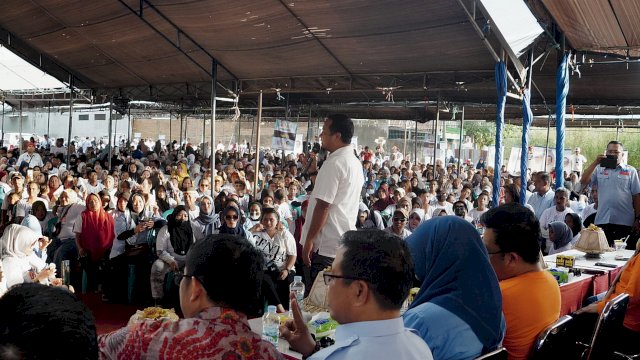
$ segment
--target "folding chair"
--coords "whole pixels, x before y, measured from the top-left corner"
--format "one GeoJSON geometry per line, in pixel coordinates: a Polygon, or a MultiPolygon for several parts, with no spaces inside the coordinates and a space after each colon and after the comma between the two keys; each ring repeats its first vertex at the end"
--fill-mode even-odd
{"type": "Polygon", "coordinates": [[[576,335],[573,329],[573,319],[570,315],[565,315],[543,330],[538,336],[533,346],[530,359],[539,360],[555,358],[568,359],[575,359],[577,354],[576,341],[576,335]]]}
{"type": "Polygon", "coordinates": [[[475,359],[476,360],[507,360],[508,358],[508,353],[506,348],[502,347],[498,349],[489,353],[483,355],[475,359]]]}
{"type": "Polygon", "coordinates": [[[616,297],[607,303],[604,308],[597,321],[590,345],[583,355],[584,360],[589,360],[608,359],[614,355],[615,334],[619,328],[623,326],[623,322],[629,301],[629,294],[621,294],[616,297]]]}

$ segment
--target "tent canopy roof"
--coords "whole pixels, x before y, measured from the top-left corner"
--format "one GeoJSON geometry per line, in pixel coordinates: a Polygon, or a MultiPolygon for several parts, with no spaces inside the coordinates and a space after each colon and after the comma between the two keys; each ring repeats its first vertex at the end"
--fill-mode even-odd
{"type": "MultiPolygon", "coordinates": [[[[390,89],[396,103],[443,99],[447,101],[486,104],[495,103],[494,60],[475,31],[460,2],[449,0],[364,1],[360,0],[322,1],[300,0],[241,0],[232,2],[217,0],[120,0],[116,1],[44,0],[33,1],[5,0],[0,15],[0,43],[65,82],[73,74],[76,86],[93,90],[99,103],[102,96],[118,96],[141,100],[179,102],[194,106],[206,104],[210,97],[212,58],[218,61],[219,96],[227,96],[226,92],[239,92],[242,104],[255,105],[256,93],[265,91],[267,105],[297,105],[314,103],[337,108],[344,103],[387,104],[390,89]]],[[[568,104],[586,105],[636,106],[639,63],[581,67],[581,77],[572,76],[568,104]]],[[[579,35],[591,30],[589,20],[566,30],[562,21],[574,12],[589,13],[597,11],[600,1],[577,1],[563,1],[531,0],[530,5],[539,19],[552,16],[566,33],[571,45],[579,49],[579,35]]],[[[549,50],[549,54],[535,66],[533,78],[539,91],[534,92],[533,102],[553,106],[555,95],[554,75],[557,53],[551,46],[553,41],[544,39],[536,45],[535,56],[549,50]]],[[[425,113],[407,106],[407,111],[391,111],[398,118],[422,118],[425,113]]],[[[496,114],[483,105],[476,115],[491,118],[496,114]]],[[[363,106],[365,114],[377,118],[376,107],[363,106]]],[[[479,25],[487,22],[477,10],[474,18],[479,25]]],[[[633,22],[618,21],[632,30],[637,30],[633,22]]],[[[472,0],[461,0],[468,9],[474,9],[472,0]]],[[[638,37],[630,36],[631,46],[637,46],[638,37]]],[[[497,41],[488,34],[494,48],[499,49],[497,41]]],[[[549,111],[541,105],[537,115],[549,111]]],[[[623,1],[610,0],[622,8],[623,1]]]]}

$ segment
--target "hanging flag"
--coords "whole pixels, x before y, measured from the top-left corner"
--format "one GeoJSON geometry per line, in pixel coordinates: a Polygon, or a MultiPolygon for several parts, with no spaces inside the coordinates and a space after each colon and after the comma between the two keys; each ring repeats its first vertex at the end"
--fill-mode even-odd
{"type": "Polygon", "coordinates": [[[293,122],[286,121],[277,119],[275,123],[274,134],[272,140],[272,149],[280,149],[286,151],[293,151],[295,146],[295,142],[298,124],[293,122]]]}

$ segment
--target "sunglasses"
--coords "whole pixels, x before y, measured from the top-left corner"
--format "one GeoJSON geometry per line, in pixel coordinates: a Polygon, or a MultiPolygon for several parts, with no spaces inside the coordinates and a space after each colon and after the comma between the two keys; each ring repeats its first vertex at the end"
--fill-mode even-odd
{"type": "Polygon", "coordinates": [[[407,219],[403,217],[394,217],[393,220],[395,222],[405,222],[407,219]]]}
{"type": "Polygon", "coordinates": [[[229,215],[225,216],[225,219],[228,220],[238,220],[238,215],[229,215]]]}

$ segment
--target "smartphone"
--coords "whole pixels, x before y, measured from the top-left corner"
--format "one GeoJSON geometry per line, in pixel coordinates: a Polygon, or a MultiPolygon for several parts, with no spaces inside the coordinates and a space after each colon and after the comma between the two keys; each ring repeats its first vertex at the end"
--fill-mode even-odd
{"type": "Polygon", "coordinates": [[[31,179],[33,179],[33,173],[34,173],[32,169],[28,169],[30,170],[27,170],[27,177],[31,179]]]}
{"type": "Polygon", "coordinates": [[[615,169],[617,166],[617,157],[614,155],[606,155],[606,158],[604,158],[600,161],[600,165],[605,168],[611,169],[615,169]]]}

